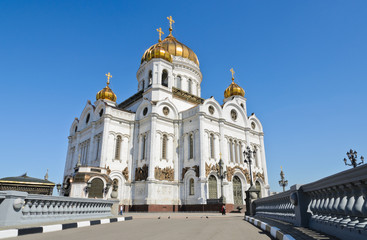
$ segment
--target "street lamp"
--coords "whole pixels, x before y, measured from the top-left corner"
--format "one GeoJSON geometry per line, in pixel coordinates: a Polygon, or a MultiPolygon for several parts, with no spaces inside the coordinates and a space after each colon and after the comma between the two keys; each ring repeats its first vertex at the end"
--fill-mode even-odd
{"type": "Polygon", "coordinates": [[[279,181],[279,185],[283,187],[283,193],[285,190],[285,188],[288,184],[288,180],[284,180],[284,172],[282,170],[282,166],[281,168],[281,174],[280,172],[281,180],[279,181]]]}
{"type": "Polygon", "coordinates": [[[220,157],[219,164],[219,169],[218,174],[221,180],[221,198],[220,196],[221,203],[225,203],[226,201],[225,196],[223,194],[223,180],[226,176],[227,172],[225,171],[224,170],[224,163],[222,159],[220,157]]]}
{"type": "Polygon", "coordinates": [[[249,165],[250,173],[250,187],[253,186],[252,173],[251,167],[252,163],[252,157],[254,157],[256,153],[256,150],[252,151],[248,145],[246,149],[243,153],[244,155],[244,162],[248,164],[249,165]]]}
{"type": "Polygon", "coordinates": [[[351,148],[350,151],[346,153],[351,163],[352,164],[347,164],[347,160],[345,157],[344,160],[345,165],[349,166],[353,166],[353,168],[358,167],[356,166],[360,165],[364,163],[364,157],[362,156],[360,157],[361,161],[362,162],[357,163],[357,152],[352,150],[351,148]]]}

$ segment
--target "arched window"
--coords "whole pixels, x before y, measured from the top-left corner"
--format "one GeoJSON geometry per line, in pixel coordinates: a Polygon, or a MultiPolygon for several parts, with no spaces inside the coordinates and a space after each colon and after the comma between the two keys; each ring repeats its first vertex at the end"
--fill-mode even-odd
{"type": "Polygon", "coordinates": [[[101,135],[97,135],[95,141],[96,139],[96,160],[98,160],[100,155],[101,138],[101,135]]]}
{"type": "Polygon", "coordinates": [[[120,159],[120,155],[121,145],[122,140],[121,136],[119,136],[116,138],[116,142],[115,155],[115,159],[119,159],[118,160],[120,159]]]}
{"type": "Polygon", "coordinates": [[[192,93],[192,81],[190,78],[188,81],[188,91],[191,95],[192,93]]]}
{"type": "Polygon", "coordinates": [[[162,159],[166,159],[167,157],[167,142],[168,138],[167,140],[167,135],[163,135],[162,142],[162,159]]]}
{"type": "Polygon", "coordinates": [[[181,89],[181,83],[182,81],[181,76],[178,76],[176,80],[176,87],[179,89],[181,89]]]}
{"type": "Polygon", "coordinates": [[[87,125],[90,119],[90,115],[89,112],[86,118],[86,123],[87,125]]]}
{"type": "Polygon", "coordinates": [[[235,158],[235,162],[238,163],[238,146],[237,141],[234,141],[234,146],[235,158]]]}
{"type": "Polygon", "coordinates": [[[217,181],[215,176],[211,175],[209,178],[208,182],[209,186],[209,199],[217,199],[217,181]]]}
{"type": "Polygon", "coordinates": [[[149,81],[148,87],[152,85],[153,78],[152,73],[152,71],[149,71],[148,83],[149,81]]]}
{"type": "Polygon", "coordinates": [[[210,134],[210,157],[212,158],[216,157],[214,155],[214,134],[210,134]]]}
{"type": "Polygon", "coordinates": [[[165,70],[163,70],[162,75],[162,83],[160,83],[164,86],[168,87],[168,72],[165,70]]]}
{"type": "Polygon", "coordinates": [[[189,182],[189,195],[194,195],[194,180],[192,177],[189,182]]]}
{"type": "Polygon", "coordinates": [[[196,95],[199,96],[199,84],[196,84],[196,95]]]}
{"type": "Polygon", "coordinates": [[[233,162],[233,143],[231,138],[229,141],[228,147],[229,149],[230,161],[233,162]]]}
{"type": "Polygon", "coordinates": [[[99,113],[99,116],[102,117],[103,113],[103,109],[101,109],[99,113]]]}
{"type": "Polygon", "coordinates": [[[243,205],[242,188],[241,182],[238,176],[234,176],[233,179],[233,194],[234,204],[237,205],[243,205]]]}
{"type": "Polygon", "coordinates": [[[145,80],[143,78],[142,83],[142,89],[143,91],[146,87],[147,89],[147,84],[145,84],[145,80]]]}
{"type": "Polygon", "coordinates": [[[189,159],[193,159],[194,150],[193,147],[194,149],[193,138],[193,134],[190,134],[189,139],[189,159]]]}
{"type": "Polygon", "coordinates": [[[146,155],[146,135],[144,135],[142,139],[143,143],[142,141],[142,159],[145,159],[146,155]]]}

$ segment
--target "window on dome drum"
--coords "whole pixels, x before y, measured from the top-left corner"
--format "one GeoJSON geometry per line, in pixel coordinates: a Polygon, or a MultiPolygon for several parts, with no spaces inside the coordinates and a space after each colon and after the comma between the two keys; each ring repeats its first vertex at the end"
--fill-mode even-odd
{"type": "Polygon", "coordinates": [[[167,135],[163,135],[162,142],[162,159],[167,159],[167,142],[168,138],[167,140],[167,135]]]}
{"type": "Polygon", "coordinates": [[[188,81],[188,91],[191,95],[192,93],[192,81],[190,78],[188,81]]]}
{"type": "Polygon", "coordinates": [[[143,78],[142,83],[142,89],[143,91],[146,87],[147,89],[147,84],[145,84],[145,80],[143,78]]]}
{"type": "Polygon", "coordinates": [[[192,177],[189,182],[189,187],[190,191],[189,189],[189,195],[194,195],[194,180],[192,177]]]}
{"type": "Polygon", "coordinates": [[[162,75],[162,85],[166,87],[168,87],[168,72],[165,70],[163,70],[162,75]]]}
{"type": "Polygon", "coordinates": [[[147,86],[151,86],[152,84],[153,79],[151,78],[153,78],[152,73],[152,71],[149,71],[149,78],[148,76],[149,85],[147,86]]]}
{"type": "Polygon", "coordinates": [[[210,134],[210,156],[213,160],[215,156],[213,155],[215,155],[214,152],[214,134],[210,134]]]}
{"type": "Polygon", "coordinates": [[[87,125],[90,119],[90,115],[89,112],[86,118],[86,123],[87,125]]]}
{"type": "Polygon", "coordinates": [[[101,109],[99,113],[100,118],[103,114],[103,109],[101,109]]]}
{"type": "Polygon", "coordinates": [[[176,87],[179,89],[181,89],[181,83],[182,81],[181,76],[178,76],[176,79],[176,87]]]}
{"type": "Polygon", "coordinates": [[[199,84],[196,84],[196,95],[199,96],[199,84]]]}
{"type": "Polygon", "coordinates": [[[116,159],[120,160],[120,156],[121,144],[122,140],[121,136],[119,136],[116,138],[116,142],[115,155],[115,159],[116,159]]]}
{"type": "Polygon", "coordinates": [[[189,152],[189,159],[193,159],[194,150],[193,147],[194,149],[193,145],[194,147],[193,140],[193,134],[190,134],[189,139],[189,149],[190,147],[189,152]]]}
{"type": "Polygon", "coordinates": [[[78,128],[76,125],[75,130],[76,133],[78,129],[78,128]]]}

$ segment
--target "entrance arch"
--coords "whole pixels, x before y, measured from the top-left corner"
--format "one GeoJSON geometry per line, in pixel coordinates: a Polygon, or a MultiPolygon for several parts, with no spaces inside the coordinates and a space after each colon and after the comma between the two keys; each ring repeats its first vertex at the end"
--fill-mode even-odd
{"type": "Polygon", "coordinates": [[[233,179],[233,193],[234,205],[243,205],[242,185],[240,178],[238,176],[234,176],[233,179]]]}
{"type": "Polygon", "coordinates": [[[89,198],[103,198],[103,192],[104,184],[102,180],[98,178],[96,178],[91,181],[91,185],[90,189],[88,189],[89,194],[88,195],[89,198]]]}
{"type": "Polygon", "coordinates": [[[217,180],[215,176],[211,175],[209,178],[209,199],[215,199],[219,198],[217,196],[217,180]]]}

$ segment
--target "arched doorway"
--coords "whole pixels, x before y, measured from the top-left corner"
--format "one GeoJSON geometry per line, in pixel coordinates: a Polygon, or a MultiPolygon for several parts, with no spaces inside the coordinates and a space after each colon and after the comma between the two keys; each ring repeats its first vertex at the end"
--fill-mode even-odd
{"type": "Polygon", "coordinates": [[[234,205],[243,205],[243,199],[242,190],[242,186],[241,181],[238,176],[234,176],[233,179],[233,193],[234,205]]]}
{"type": "Polygon", "coordinates": [[[88,189],[89,194],[88,195],[89,198],[103,198],[103,192],[104,184],[102,180],[98,178],[96,178],[91,181],[91,185],[90,189],[88,189]]]}
{"type": "Polygon", "coordinates": [[[217,180],[215,176],[211,175],[209,178],[209,199],[217,199],[217,180]]]}
{"type": "Polygon", "coordinates": [[[256,188],[259,192],[258,197],[261,198],[262,197],[261,192],[261,185],[258,180],[257,182],[256,180],[255,186],[256,184],[256,188]]]}

